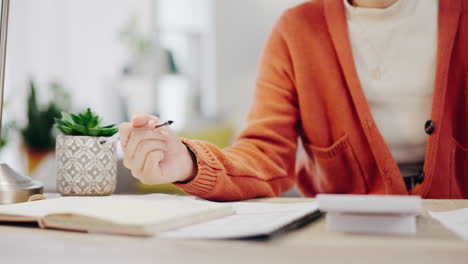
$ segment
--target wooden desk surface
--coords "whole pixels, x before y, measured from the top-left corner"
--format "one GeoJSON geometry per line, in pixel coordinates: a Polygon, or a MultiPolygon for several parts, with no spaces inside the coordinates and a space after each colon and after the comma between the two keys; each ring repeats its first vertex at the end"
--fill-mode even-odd
{"type": "MultiPolygon", "coordinates": [[[[323,218],[303,228],[268,241],[259,242],[253,241],[219,241],[169,240],[154,238],[142,238],[68,232],[25,227],[0,226],[0,263],[199,263],[234,263],[238,264],[255,263],[410,263],[438,264],[445,263],[468,263],[468,244],[447,230],[425,213],[418,220],[418,233],[413,236],[389,236],[357,235],[325,232],[323,218]]],[[[468,207],[468,200],[425,200],[424,205],[425,210],[444,211],[468,207]]],[[[277,203],[310,201],[310,199],[276,198],[278,199],[261,199],[260,201],[277,203]]]]}

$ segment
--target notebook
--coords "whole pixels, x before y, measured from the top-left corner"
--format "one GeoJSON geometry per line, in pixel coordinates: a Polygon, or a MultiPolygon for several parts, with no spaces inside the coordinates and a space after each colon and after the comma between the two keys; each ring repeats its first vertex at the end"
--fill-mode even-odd
{"type": "Polygon", "coordinates": [[[203,201],[183,199],[144,200],[125,197],[64,197],[31,202],[7,205],[0,205],[0,222],[37,222],[41,228],[48,228],[97,233],[106,233],[139,236],[151,236],[166,231],[193,224],[215,219],[236,213],[231,205],[203,201]]]}

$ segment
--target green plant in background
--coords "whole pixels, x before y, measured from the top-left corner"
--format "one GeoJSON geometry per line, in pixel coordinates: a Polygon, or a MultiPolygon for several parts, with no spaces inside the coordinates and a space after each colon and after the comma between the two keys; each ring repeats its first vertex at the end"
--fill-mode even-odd
{"type": "Polygon", "coordinates": [[[64,89],[60,83],[56,82],[52,82],[50,86],[50,88],[52,92],[52,101],[54,105],[55,105],[57,109],[60,109],[60,111],[66,111],[70,109],[71,103],[70,94],[64,89]]]}
{"type": "Polygon", "coordinates": [[[0,150],[4,148],[8,143],[9,138],[11,130],[16,128],[16,122],[14,121],[10,121],[3,124],[2,125],[1,131],[0,146],[0,150]]]}
{"type": "Polygon", "coordinates": [[[109,137],[110,137],[117,133],[118,131],[115,124],[110,125],[106,126],[101,126],[102,119],[88,108],[86,111],[77,115],[64,112],[61,113],[62,116],[61,119],[55,117],[55,123],[56,127],[66,135],[77,136],[109,137]]]}
{"type": "MultiPolygon", "coordinates": [[[[3,119],[3,124],[1,124],[1,129],[0,146],[0,150],[4,148],[7,145],[10,132],[11,129],[16,127],[16,122],[14,121],[4,122],[4,120],[3,119]]],[[[4,113],[6,109],[9,104],[7,101],[4,101],[3,104],[3,111],[4,113]]]]}
{"type": "Polygon", "coordinates": [[[175,61],[174,55],[172,51],[168,49],[165,49],[164,52],[167,58],[167,64],[168,72],[169,74],[173,74],[175,75],[180,74],[180,72],[177,65],[175,61]]]}
{"type": "Polygon", "coordinates": [[[56,81],[50,85],[53,95],[53,100],[45,106],[40,107],[37,100],[35,83],[31,79],[30,84],[30,92],[27,101],[27,119],[28,123],[26,127],[21,130],[22,137],[27,148],[38,149],[53,149],[55,145],[55,136],[53,132],[54,118],[60,117],[60,112],[66,110],[69,106],[69,96],[56,81]]]}
{"type": "Polygon", "coordinates": [[[139,23],[137,15],[133,15],[130,19],[128,23],[124,28],[119,34],[119,39],[126,44],[130,52],[133,56],[140,57],[144,57],[149,56],[152,52],[152,41],[142,33],[138,30],[139,23]]]}
{"type": "MultiPolygon", "coordinates": [[[[5,136],[2,136],[0,139],[0,149],[1,149],[6,146],[7,142],[7,138],[6,140],[5,136]]],[[[4,134],[3,132],[2,134],[4,134]]]]}

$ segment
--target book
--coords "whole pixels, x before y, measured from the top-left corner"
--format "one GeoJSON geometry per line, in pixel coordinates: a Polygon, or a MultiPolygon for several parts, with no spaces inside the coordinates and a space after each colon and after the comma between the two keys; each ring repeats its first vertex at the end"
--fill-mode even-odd
{"type": "Polygon", "coordinates": [[[104,233],[138,236],[151,236],[166,231],[234,214],[235,212],[231,205],[188,199],[172,199],[168,198],[160,200],[156,199],[149,200],[126,197],[63,197],[30,202],[6,205],[0,205],[0,222],[35,222],[42,228],[49,228],[83,232],[104,233]]]}
{"type": "Polygon", "coordinates": [[[317,196],[320,211],[327,212],[326,219],[326,230],[336,232],[367,233],[372,233],[402,235],[416,234],[416,216],[420,215],[422,211],[422,205],[421,198],[417,196],[395,196],[373,195],[324,195],[317,196]]]}

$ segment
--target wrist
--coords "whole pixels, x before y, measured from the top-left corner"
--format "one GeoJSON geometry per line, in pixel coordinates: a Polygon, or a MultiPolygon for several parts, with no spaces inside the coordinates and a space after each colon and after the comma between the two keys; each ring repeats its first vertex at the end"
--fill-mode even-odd
{"type": "Polygon", "coordinates": [[[198,173],[198,169],[197,158],[195,154],[189,147],[184,144],[184,146],[186,149],[186,155],[185,155],[187,160],[186,165],[187,163],[187,169],[185,173],[184,174],[184,179],[182,179],[180,183],[186,183],[191,181],[195,178],[198,173]]]}

